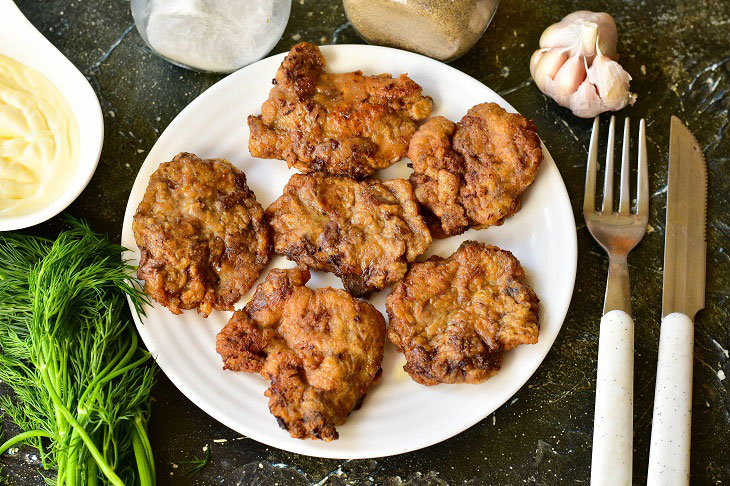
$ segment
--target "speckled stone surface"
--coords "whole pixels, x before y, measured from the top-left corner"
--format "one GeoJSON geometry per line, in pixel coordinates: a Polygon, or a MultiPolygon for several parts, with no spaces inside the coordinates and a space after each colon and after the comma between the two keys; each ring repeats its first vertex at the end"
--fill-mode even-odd
{"type": "MultiPolygon", "coordinates": [[[[697,316],[694,370],[692,485],[730,484],[730,359],[730,212],[730,119],[730,4],[727,0],[619,1],[570,1],[538,2],[504,0],[486,34],[468,54],[452,64],[491,87],[536,124],[564,178],[576,216],[579,250],[578,273],[572,304],[558,339],[539,370],[512,399],[483,421],[454,438],[418,452],[376,460],[342,461],[311,458],[283,452],[242,437],[216,422],[191,403],[161,374],[155,389],[151,433],[160,485],[316,485],[588,484],[599,324],[608,260],[586,230],[580,210],[591,120],[579,120],[540,93],[529,78],[528,62],[543,28],[578,8],[612,12],[618,24],[620,61],[633,77],[632,88],[639,96],[637,104],[619,114],[647,118],[650,166],[651,212],[649,232],[629,258],[636,329],[634,483],[645,484],[659,333],[669,117],[675,113],[693,130],[705,151],[709,172],[707,287],[707,308],[697,316]],[[196,476],[184,477],[173,464],[201,455],[206,443],[211,449],[211,463],[196,476]]],[[[127,198],[136,174],[156,138],[181,109],[221,77],[190,72],[170,65],[149,50],[135,31],[127,0],[18,0],[19,7],[36,26],[87,75],[98,95],[104,112],[106,135],[101,161],[93,180],[68,212],[89,220],[94,228],[118,239],[127,198]]],[[[361,42],[347,22],[339,1],[294,0],[290,23],[273,53],[283,52],[300,39],[326,44],[361,42]]],[[[10,485],[43,485],[33,451],[23,447],[17,454],[0,458],[10,485]]],[[[53,237],[62,226],[58,218],[30,231],[53,237]]],[[[5,421],[8,434],[18,431],[5,421]]]]}

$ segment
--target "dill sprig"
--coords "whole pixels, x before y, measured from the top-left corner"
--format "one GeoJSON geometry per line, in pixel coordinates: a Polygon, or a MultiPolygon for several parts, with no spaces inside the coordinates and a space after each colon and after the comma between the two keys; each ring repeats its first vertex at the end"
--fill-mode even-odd
{"type": "Polygon", "coordinates": [[[192,466],[181,475],[185,476],[190,476],[199,473],[203,468],[209,464],[211,455],[210,448],[207,444],[204,450],[204,456],[199,458],[197,457],[191,460],[179,461],[179,464],[191,465],[192,466]]]}
{"type": "Polygon", "coordinates": [[[148,365],[149,354],[139,346],[137,335],[125,312],[126,298],[141,315],[145,297],[138,285],[130,276],[132,267],[121,259],[123,248],[94,233],[85,223],[69,219],[71,227],[55,240],[16,234],[0,234],[0,378],[15,391],[15,399],[0,396],[0,407],[24,431],[0,445],[0,453],[19,443],[26,443],[39,450],[44,468],[58,470],[56,482],[58,486],[95,485],[101,481],[118,486],[155,484],[154,462],[146,430],[150,412],[149,397],[154,381],[155,368],[148,365]]]}

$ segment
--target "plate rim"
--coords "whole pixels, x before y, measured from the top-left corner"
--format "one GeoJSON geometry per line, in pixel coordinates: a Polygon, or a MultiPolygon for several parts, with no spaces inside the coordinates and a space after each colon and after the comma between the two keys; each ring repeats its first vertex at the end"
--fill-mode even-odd
{"type": "MultiPolygon", "coordinates": [[[[405,447],[388,449],[385,445],[381,453],[344,453],[337,449],[319,449],[317,453],[303,452],[293,445],[300,439],[292,439],[288,436],[281,438],[267,436],[262,438],[258,433],[242,432],[239,423],[233,424],[227,415],[222,416],[210,406],[207,400],[202,399],[194,387],[188,388],[175,371],[169,373],[159,361],[159,355],[153,356],[160,368],[179,391],[195,405],[214,419],[232,430],[269,447],[274,447],[288,452],[316,457],[335,459],[364,459],[392,456],[415,451],[434,445],[456,436],[483,420],[489,415],[499,409],[526,384],[528,383],[549,353],[563,326],[574,294],[577,266],[577,230],[575,224],[575,217],[568,192],[559,169],[543,142],[542,147],[545,154],[544,160],[550,160],[563,190],[559,195],[560,202],[573,230],[563,237],[567,240],[563,249],[569,256],[570,267],[566,273],[570,276],[569,298],[558,307],[550,307],[559,324],[544,353],[539,359],[525,380],[517,386],[513,386],[508,397],[493,410],[482,415],[477,413],[475,420],[466,422],[441,434],[435,434],[426,440],[416,441],[405,447]]],[[[142,170],[148,162],[155,163],[152,157],[155,145],[164,137],[168,131],[174,131],[180,125],[187,111],[192,111],[199,101],[215,94],[218,90],[222,89],[220,85],[232,82],[230,78],[243,76],[246,70],[264,61],[271,62],[275,59],[283,59],[289,51],[264,58],[224,77],[206,89],[184,107],[160,134],[150,150],[135,178],[125,210],[121,238],[131,230],[131,220],[138,201],[132,201],[132,193],[142,170]]],[[[496,92],[478,80],[454,67],[419,54],[387,47],[357,44],[339,44],[319,46],[325,57],[337,50],[359,49],[394,53],[413,57],[420,61],[435,65],[477,84],[493,93],[503,106],[516,113],[515,108],[496,92]]],[[[144,330],[145,324],[133,309],[131,301],[128,299],[134,322],[145,346],[149,348],[144,330]]],[[[133,249],[125,251],[125,258],[133,249]]]]}

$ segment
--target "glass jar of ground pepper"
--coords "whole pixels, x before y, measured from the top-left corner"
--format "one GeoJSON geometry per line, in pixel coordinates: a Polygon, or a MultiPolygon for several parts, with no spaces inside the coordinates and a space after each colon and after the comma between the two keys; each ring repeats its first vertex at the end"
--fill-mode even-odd
{"type": "Polygon", "coordinates": [[[466,53],[482,35],[488,26],[498,6],[499,0],[343,0],[346,15],[361,37],[370,43],[400,48],[420,53],[442,61],[451,61],[466,53]]]}

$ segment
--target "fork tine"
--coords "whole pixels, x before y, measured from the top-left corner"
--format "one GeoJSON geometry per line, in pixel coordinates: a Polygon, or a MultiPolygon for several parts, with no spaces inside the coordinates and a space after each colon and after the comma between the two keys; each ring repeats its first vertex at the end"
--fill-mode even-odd
{"type": "Polygon", "coordinates": [[[643,118],[640,120],[639,131],[638,162],[637,187],[637,214],[642,217],[647,217],[649,209],[648,166],[648,162],[646,144],[646,124],[643,118]]]}
{"type": "Polygon", "coordinates": [[[602,208],[602,212],[611,214],[613,211],[613,186],[614,164],[614,152],[615,130],[615,116],[611,116],[610,120],[606,154],[606,158],[604,170],[605,171],[604,186],[604,195],[602,208]]]}
{"type": "Polygon", "coordinates": [[[599,126],[599,116],[596,116],[594,120],[588,155],[586,171],[586,177],[584,197],[584,204],[583,208],[584,214],[595,212],[595,200],[596,178],[597,168],[598,148],[599,126]]]}
{"type": "Polygon", "coordinates": [[[624,215],[628,215],[630,212],[630,185],[629,181],[630,169],[630,121],[628,116],[625,119],[623,144],[622,149],[623,152],[622,159],[620,193],[619,208],[619,214],[624,215]]]}

